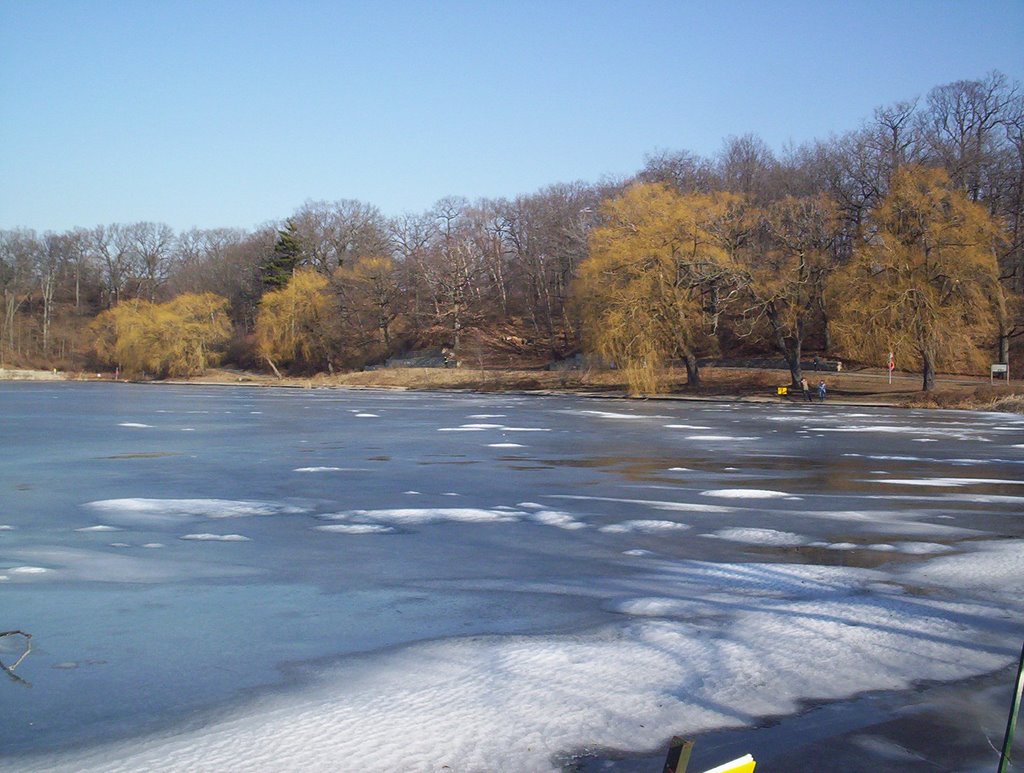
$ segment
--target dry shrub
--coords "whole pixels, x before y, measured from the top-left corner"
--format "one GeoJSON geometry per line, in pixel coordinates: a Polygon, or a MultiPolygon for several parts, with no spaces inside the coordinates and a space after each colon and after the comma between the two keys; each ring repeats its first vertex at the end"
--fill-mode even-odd
{"type": "Polygon", "coordinates": [[[1024,413],[1024,396],[1017,387],[983,385],[976,387],[948,388],[929,393],[919,393],[911,396],[900,402],[906,407],[996,411],[1024,413]]]}

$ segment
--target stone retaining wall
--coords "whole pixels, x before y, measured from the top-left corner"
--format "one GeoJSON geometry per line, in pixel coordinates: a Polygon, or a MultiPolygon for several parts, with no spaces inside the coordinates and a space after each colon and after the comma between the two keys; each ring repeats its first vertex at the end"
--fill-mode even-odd
{"type": "Polygon", "coordinates": [[[0,368],[0,380],[27,380],[31,381],[50,380],[65,380],[64,374],[56,371],[12,369],[0,368]]]}

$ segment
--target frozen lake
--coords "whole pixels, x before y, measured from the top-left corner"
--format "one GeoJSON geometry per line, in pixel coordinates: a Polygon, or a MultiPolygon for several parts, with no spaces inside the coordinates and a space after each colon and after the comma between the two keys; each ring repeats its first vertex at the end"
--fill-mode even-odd
{"type": "MultiPolygon", "coordinates": [[[[34,649],[11,678],[0,683],[0,771],[277,770],[414,770],[503,771],[659,769],[670,735],[732,740],[706,766],[752,751],[760,765],[803,759],[803,770],[918,770],[994,769],[1012,687],[1010,681],[1024,632],[1024,417],[1006,414],[900,411],[823,405],[613,401],[563,397],[56,383],[0,383],[0,629],[31,632],[34,649]],[[907,734],[895,740],[877,727],[920,707],[922,690],[948,690],[916,715],[919,735],[957,733],[960,760],[928,759],[907,734]],[[818,758],[831,733],[853,761],[837,767],[818,758]],[[991,699],[973,715],[959,704],[979,678],[991,699]],[[807,716],[821,707],[847,718],[807,732],[807,716]]],[[[0,640],[0,660],[10,666],[22,650],[11,636],[0,640]]]]}

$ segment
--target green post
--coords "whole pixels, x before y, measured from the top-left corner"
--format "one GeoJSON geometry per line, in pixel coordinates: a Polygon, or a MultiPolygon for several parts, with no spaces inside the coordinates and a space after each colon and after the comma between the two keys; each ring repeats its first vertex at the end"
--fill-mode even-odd
{"type": "Polygon", "coordinates": [[[1024,647],[1023,645],[1017,672],[1015,692],[1011,703],[1011,707],[1003,744],[998,773],[1006,773],[1010,764],[1010,756],[1013,739],[1022,697],[1024,690],[1024,647]]]}

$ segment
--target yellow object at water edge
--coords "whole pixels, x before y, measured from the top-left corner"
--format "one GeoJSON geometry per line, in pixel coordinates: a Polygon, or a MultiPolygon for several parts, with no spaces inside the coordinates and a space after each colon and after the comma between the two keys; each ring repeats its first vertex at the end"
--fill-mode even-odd
{"type": "Polygon", "coordinates": [[[756,763],[750,754],[747,755],[709,770],[704,773],[753,773],[756,763]]]}

